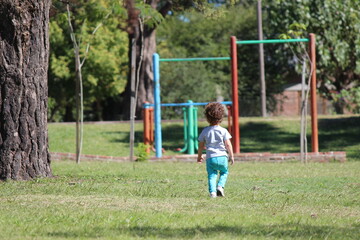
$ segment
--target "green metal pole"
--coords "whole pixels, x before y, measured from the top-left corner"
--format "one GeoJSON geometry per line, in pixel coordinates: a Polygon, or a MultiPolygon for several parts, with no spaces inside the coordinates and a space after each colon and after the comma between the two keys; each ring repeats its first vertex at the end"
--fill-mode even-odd
{"type": "MultiPolygon", "coordinates": [[[[195,153],[194,144],[194,130],[193,132],[194,124],[193,107],[193,105],[190,105],[188,108],[188,143],[188,154],[193,154],[195,153]]],[[[193,101],[189,100],[188,99],[188,103],[193,103],[193,101]]]]}
{"type": "Polygon", "coordinates": [[[188,126],[187,119],[187,108],[183,107],[185,108],[182,108],[184,116],[183,117],[183,122],[184,138],[184,148],[183,148],[178,152],[182,153],[186,151],[187,151],[188,147],[188,132],[187,127],[188,129],[187,124],[188,126]]]}
{"type": "Polygon", "coordinates": [[[197,141],[198,137],[198,121],[197,116],[198,108],[195,107],[193,111],[194,117],[194,143],[195,151],[198,151],[198,139],[197,141]]]}
{"type": "Polygon", "coordinates": [[[202,58],[166,58],[160,59],[160,62],[174,62],[191,61],[213,61],[226,60],[230,60],[230,57],[206,57],[202,58]]]}
{"type": "Polygon", "coordinates": [[[269,43],[282,43],[299,42],[309,42],[309,39],[268,39],[264,40],[250,40],[236,41],[236,44],[252,44],[269,43]]]}

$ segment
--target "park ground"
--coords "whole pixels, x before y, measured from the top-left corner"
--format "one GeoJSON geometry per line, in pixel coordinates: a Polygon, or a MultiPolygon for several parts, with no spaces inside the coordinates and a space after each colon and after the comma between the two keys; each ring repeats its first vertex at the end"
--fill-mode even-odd
{"type": "MultiPolygon", "coordinates": [[[[236,162],[230,169],[230,173],[226,189],[226,197],[222,198],[210,199],[207,191],[207,182],[205,166],[194,162],[107,162],[103,161],[83,162],[76,164],[72,161],[52,161],[53,178],[41,178],[30,181],[9,181],[0,183],[0,239],[183,239],[359,239],[360,233],[360,132],[359,115],[346,117],[328,117],[319,119],[319,133],[320,151],[347,151],[348,162],[309,163],[291,162],[274,163],[256,162],[236,162]]],[[[242,149],[248,152],[298,152],[298,119],[268,119],[246,119],[242,121],[241,129],[243,138],[242,149]]],[[[123,156],[128,155],[128,123],[85,124],[84,154],[123,156]]],[[[71,152],[74,147],[74,124],[49,124],[50,151],[71,152]]],[[[182,144],[182,123],[166,122],[164,126],[164,145],[168,154],[176,154],[172,149],[182,144]]],[[[136,123],[136,139],[142,139],[142,123],[136,123]]],[[[199,123],[201,129],[206,123],[199,123]]]]}
{"type": "Polygon", "coordinates": [[[230,173],[225,198],[210,199],[208,195],[206,174],[204,165],[195,163],[145,162],[124,163],[106,162],[82,162],[79,166],[72,161],[57,161],[52,164],[54,178],[15,182],[11,181],[0,183],[0,239],[358,239],[360,235],[360,162],[356,161],[344,163],[250,163],[238,162],[230,168],[230,173]]]}
{"type": "MultiPolygon", "coordinates": [[[[241,142],[240,147],[242,153],[259,153],[263,152],[280,153],[295,153],[300,151],[300,117],[269,117],[267,118],[240,118],[240,134],[241,142]]],[[[319,137],[319,152],[340,151],[345,151],[349,161],[360,160],[360,115],[341,116],[320,116],[318,121],[319,137]]],[[[129,156],[129,122],[104,122],[100,123],[90,123],[84,125],[84,131],[83,154],[120,157],[129,156]]],[[[49,126],[49,132],[50,152],[56,152],[75,153],[75,123],[51,123],[49,126]]],[[[178,154],[175,149],[184,147],[184,140],[183,125],[182,121],[164,121],[162,124],[162,137],[163,141],[162,145],[165,151],[163,155],[174,155],[178,154]]],[[[138,121],[135,125],[135,148],[143,141],[143,123],[138,121]]],[[[308,119],[307,134],[309,152],[311,150],[311,132],[310,119],[308,119]]],[[[199,133],[207,124],[205,120],[199,120],[199,133]]],[[[227,122],[225,119],[222,126],[226,127],[227,122]]],[[[138,154],[136,148],[135,155],[138,154]]]]}

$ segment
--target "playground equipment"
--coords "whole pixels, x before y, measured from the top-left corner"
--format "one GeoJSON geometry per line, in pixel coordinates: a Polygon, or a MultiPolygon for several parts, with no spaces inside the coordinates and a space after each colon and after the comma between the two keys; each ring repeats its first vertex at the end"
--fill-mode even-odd
{"type": "MultiPolygon", "coordinates": [[[[217,57],[195,58],[181,58],[161,59],[156,52],[153,56],[153,62],[154,84],[154,111],[155,133],[155,143],[156,157],[160,158],[162,155],[162,144],[161,121],[161,106],[165,106],[167,104],[161,104],[160,97],[160,62],[173,62],[196,61],[214,61],[231,60],[231,57],[217,57]]],[[[239,145],[239,134],[236,133],[236,127],[234,127],[233,144],[234,146],[239,145]]],[[[233,110],[232,112],[233,126],[238,125],[238,116],[235,116],[233,110]]],[[[234,147],[234,152],[237,153],[239,152],[239,148],[234,147]]],[[[236,95],[237,93],[237,87],[236,89],[236,95]]]]}
{"type": "MultiPolygon", "coordinates": [[[[144,128],[143,141],[145,145],[153,145],[154,139],[154,124],[153,126],[154,118],[154,110],[152,105],[147,102],[144,104],[143,111],[143,124],[144,128]]],[[[148,149],[148,151],[149,153],[150,149],[148,149]]]]}
{"type": "MultiPolygon", "coordinates": [[[[195,103],[189,99],[187,103],[165,103],[161,104],[161,107],[183,107],[184,139],[184,147],[178,151],[182,153],[186,152],[193,155],[198,148],[198,144],[197,140],[198,134],[197,113],[198,109],[193,106],[203,106],[209,103],[207,102],[203,102],[195,103]]],[[[144,144],[148,145],[152,145],[154,143],[154,139],[153,130],[154,130],[153,111],[154,104],[145,103],[143,112],[144,134],[144,144]]],[[[228,131],[233,135],[232,131],[231,118],[232,118],[231,109],[232,101],[225,101],[220,104],[227,105],[228,113],[228,131]]]]}
{"type": "MultiPolygon", "coordinates": [[[[183,109],[184,123],[184,140],[185,146],[178,152],[186,152],[186,150],[188,154],[194,154],[195,152],[198,148],[197,139],[198,135],[197,114],[197,110],[199,110],[192,105],[189,106],[183,109]]],[[[194,103],[190,100],[188,100],[188,103],[194,103]]]]}
{"type": "Polygon", "coordinates": [[[318,132],[317,117],[316,94],[316,67],[315,44],[315,34],[310,34],[309,38],[299,39],[278,39],[256,40],[237,41],[235,36],[230,37],[230,48],[231,52],[230,57],[191,58],[183,58],[161,59],[157,53],[153,54],[154,91],[154,111],[155,133],[155,143],[156,157],[160,158],[162,155],[162,144],[161,121],[161,106],[162,106],[160,98],[160,62],[196,61],[231,60],[231,74],[232,96],[232,109],[231,113],[232,117],[232,124],[231,128],[233,137],[232,141],[234,153],[240,153],[240,138],[239,115],[238,86],[238,75],[237,68],[238,70],[237,57],[237,45],[268,43],[281,43],[304,42],[309,42],[309,53],[312,71],[310,88],[311,110],[312,140],[312,152],[316,153],[319,151],[318,146],[318,132]]]}
{"type": "MultiPolygon", "coordinates": [[[[233,88],[235,83],[237,87],[237,62],[236,58],[237,54],[237,45],[268,43],[286,43],[305,42],[309,42],[309,55],[311,64],[311,68],[310,89],[311,122],[312,132],[312,136],[311,140],[312,148],[312,152],[317,153],[319,152],[318,141],[318,119],[317,112],[316,89],[317,82],[316,77],[316,47],[315,34],[310,33],[308,38],[298,39],[278,39],[256,40],[249,40],[237,41],[235,36],[231,36],[231,50],[232,68],[235,68],[232,72],[233,88]]],[[[237,97],[233,95],[233,107],[234,111],[238,111],[238,104],[237,97]]]]}

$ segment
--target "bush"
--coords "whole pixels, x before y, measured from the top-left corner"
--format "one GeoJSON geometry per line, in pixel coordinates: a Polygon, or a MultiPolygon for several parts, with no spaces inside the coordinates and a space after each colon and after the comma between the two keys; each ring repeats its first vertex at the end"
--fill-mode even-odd
{"type": "Polygon", "coordinates": [[[144,162],[148,160],[150,153],[149,151],[148,153],[148,149],[151,147],[149,145],[142,143],[138,143],[138,145],[136,149],[136,153],[135,154],[137,158],[136,161],[139,162],[144,162]]]}

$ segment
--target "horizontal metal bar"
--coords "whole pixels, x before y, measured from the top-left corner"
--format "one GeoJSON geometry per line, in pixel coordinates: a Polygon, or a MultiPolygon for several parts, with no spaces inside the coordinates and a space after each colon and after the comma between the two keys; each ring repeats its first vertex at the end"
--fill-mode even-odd
{"type": "Polygon", "coordinates": [[[252,44],[269,43],[281,43],[298,42],[309,42],[309,39],[268,39],[264,40],[246,40],[236,41],[236,44],[252,44]]]}
{"type": "Polygon", "coordinates": [[[159,61],[162,62],[174,62],[191,61],[215,61],[224,60],[228,60],[232,59],[229,57],[205,57],[203,58],[160,58],[159,61]]]}
{"type": "MultiPolygon", "coordinates": [[[[162,102],[161,107],[177,107],[184,106],[182,107],[193,106],[201,106],[206,105],[210,102],[202,102],[196,103],[196,102],[194,103],[163,103],[162,102]]],[[[146,103],[142,105],[144,106],[142,107],[147,108],[152,107],[155,105],[150,103],[146,103]]],[[[230,101],[223,101],[225,102],[220,102],[221,104],[226,105],[232,105],[232,102],[230,101]]]]}

